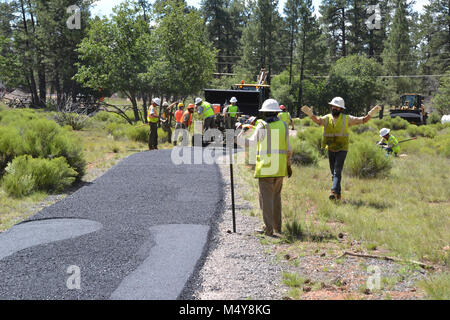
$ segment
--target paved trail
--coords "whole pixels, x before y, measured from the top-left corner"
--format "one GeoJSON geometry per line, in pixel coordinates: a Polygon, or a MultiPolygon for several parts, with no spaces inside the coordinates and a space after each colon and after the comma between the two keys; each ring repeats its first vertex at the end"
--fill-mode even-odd
{"type": "Polygon", "coordinates": [[[220,173],[216,165],[173,165],[170,150],[135,154],[123,160],[98,179],[57,203],[44,209],[30,219],[0,235],[0,299],[177,299],[190,276],[196,272],[198,262],[203,258],[211,227],[223,207],[223,188],[220,173]]]}

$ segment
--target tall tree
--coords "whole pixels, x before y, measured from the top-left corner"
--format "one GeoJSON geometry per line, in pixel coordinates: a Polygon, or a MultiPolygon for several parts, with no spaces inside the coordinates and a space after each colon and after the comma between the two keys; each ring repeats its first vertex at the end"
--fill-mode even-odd
{"type": "Polygon", "coordinates": [[[224,57],[227,51],[227,26],[231,23],[228,9],[229,1],[227,0],[202,0],[201,5],[201,9],[205,22],[206,28],[208,32],[209,38],[215,48],[218,49],[217,64],[217,72],[221,73],[224,71],[226,63],[224,57]]]}
{"type": "MultiPolygon", "coordinates": [[[[297,105],[300,109],[303,104],[305,71],[309,71],[313,72],[317,75],[328,66],[324,64],[326,54],[326,46],[317,20],[314,14],[314,8],[312,4],[312,0],[303,0],[300,7],[299,12],[300,25],[298,54],[299,66],[299,89],[297,105]]],[[[296,113],[300,115],[300,110],[299,108],[296,113]]]]}
{"type": "Polygon", "coordinates": [[[248,24],[243,31],[243,35],[241,40],[243,55],[240,66],[250,78],[255,78],[261,68],[265,68],[269,72],[268,80],[269,84],[271,76],[281,71],[283,65],[282,60],[284,48],[282,48],[280,41],[282,37],[283,22],[277,10],[278,4],[278,0],[258,0],[253,10],[248,24]]]}
{"type": "Polygon", "coordinates": [[[408,78],[403,76],[412,75],[416,67],[413,59],[412,50],[412,44],[409,29],[409,22],[408,17],[411,12],[411,5],[404,0],[395,0],[395,13],[390,32],[385,44],[385,48],[382,54],[384,67],[389,75],[396,77],[388,81],[389,89],[391,89],[390,101],[393,102],[398,100],[398,95],[411,89],[412,81],[408,78]]]}
{"type": "Polygon", "coordinates": [[[347,40],[348,30],[347,26],[348,16],[348,10],[349,0],[323,0],[319,8],[319,11],[322,16],[322,23],[329,36],[330,44],[330,56],[338,58],[339,57],[345,57],[347,54],[347,40]]]}
{"type": "Polygon", "coordinates": [[[298,27],[300,23],[299,14],[300,7],[303,1],[299,0],[287,0],[284,9],[284,13],[286,17],[286,22],[288,27],[289,37],[289,85],[291,85],[292,81],[293,64],[294,56],[294,50],[296,46],[296,40],[298,32],[298,27]]]}

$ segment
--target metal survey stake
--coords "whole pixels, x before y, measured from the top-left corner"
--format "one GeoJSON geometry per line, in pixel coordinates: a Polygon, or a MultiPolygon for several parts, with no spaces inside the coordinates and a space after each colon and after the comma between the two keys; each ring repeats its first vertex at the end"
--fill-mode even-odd
{"type": "Polygon", "coordinates": [[[235,208],[234,190],[234,186],[233,167],[233,150],[234,140],[232,144],[230,144],[228,140],[227,143],[228,144],[230,145],[229,151],[230,159],[230,176],[231,188],[232,208],[233,229],[233,233],[236,233],[236,227],[235,208]]]}

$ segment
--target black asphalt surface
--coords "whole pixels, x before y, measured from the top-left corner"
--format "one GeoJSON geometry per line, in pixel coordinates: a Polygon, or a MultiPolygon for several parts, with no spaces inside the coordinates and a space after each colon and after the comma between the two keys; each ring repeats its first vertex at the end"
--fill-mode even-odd
{"type": "Polygon", "coordinates": [[[175,166],[172,162],[170,149],[135,154],[123,160],[92,183],[83,187],[61,201],[44,209],[30,219],[2,234],[0,238],[1,255],[0,260],[0,299],[176,299],[180,294],[187,280],[194,274],[204,254],[211,228],[223,208],[223,186],[218,166],[204,164],[175,166]],[[68,289],[67,282],[72,275],[70,265],[80,269],[80,289],[68,289]],[[26,243],[20,228],[29,232],[26,243]]]}

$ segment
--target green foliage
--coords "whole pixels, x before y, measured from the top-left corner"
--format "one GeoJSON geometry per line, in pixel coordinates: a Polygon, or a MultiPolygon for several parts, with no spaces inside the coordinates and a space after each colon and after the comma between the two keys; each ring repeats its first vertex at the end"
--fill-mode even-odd
{"type": "Polygon", "coordinates": [[[289,242],[292,242],[299,239],[303,239],[305,236],[305,232],[302,225],[301,224],[297,219],[293,219],[291,220],[286,222],[285,225],[285,229],[284,234],[286,238],[289,242]]]}
{"type": "Polygon", "coordinates": [[[434,275],[429,278],[418,282],[419,286],[425,290],[427,294],[429,299],[436,300],[450,300],[450,274],[447,272],[442,272],[444,273],[434,275]]]}
{"type": "Polygon", "coordinates": [[[432,124],[436,124],[441,123],[441,118],[443,117],[436,112],[432,112],[428,117],[427,123],[432,124]]]}
{"type": "Polygon", "coordinates": [[[44,118],[35,113],[31,113],[26,110],[14,110],[12,111],[3,111],[0,125],[0,172],[2,172],[8,162],[21,155],[30,155],[35,158],[51,158],[64,157],[72,168],[78,173],[77,179],[81,179],[85,172],[86,163],[84,159],[82,146],[76,136],[70,131],[60,127],[56,122],[44,118]]]}
{"type": "Polygon", "coordinates": [[[291,139],[292,148],[293,153],[291,159],[292,163],[302,165],[316,165],[319,160],[319,153],[315,146],[311,145],[311,143],[306,141],[302,141],[299,139],[291,139]]]}
{"type": "Polygon", "coordinates": [[[378,97],[380,89],[377,83],[376,76],[381,75],[382,71],[381,66],[374,59],[370,59],[363,56],[352,55],[338,60],[335,65],[331,68],[330,77],[326,86],[327,95],[330,100],[336,96],[340,96],[345,99],[347,109],[350,114],[359,115],[364,114],[366,110],[378,97]]]}
{"type": "Polygon", "coordinates": [[[57,112],[53,118],[61,127],[63,127],[67,125],[71,127],[73,130],[77,130],[78,131],[84,129],[89,123],[88,124],[89,117],[87,116],[74,113],[57,112]]]}
{"type": "Polygon", "coordinates": [[[438,93],[436,94],[432,100],[433,109],[441,115],[446,115],[450,114],[450,102],[449,104],[450,98],[450,72],[448,72],[445,77],[442,78],[438,93]]]}
{"type": "Polygon", "coordinates": [[[301,141],[305,141],[309,145],[314,147],[322,156],[326,155],[326,150],[322,148],[323,129],[319,127],[315,126],[313,127],[308,127],[304,130],[299,130],[297,134],[297,136],[301,141]]]}
{"type": "Polygon", "coordinates": [[[351,176],[362,178],[375,178],[387,176],[393,166],[393,162],[392,157],[387,157],[384,151],[381,149],[370,140],[360,140],[353,143],[347,157],[344,171],[351,176]]]}
{"type": "Polygon", "coordinates": [[[124,123],[126,122],[124,118],[113,112],[100,111],[93,116],[92,119],[93,122],[103,122],[112,123],[110,122],[124,123]]]}
{"type": "Polygon", "coordinates": [[[77,172],[70,167],[65,158],[61,157],[50,159],[36,159],[27,155],[23,155],[15,158],[5,169],[6,174],[3,178],[2,183],[4,189],[10,196],[19,197],[27,196],[35,191],[40,191],[57,192],[62,190],[66,187],[71,185],[75,180],[77,172]]]}
{"type": "Polygon", "coordinates": [[[390,128],[394,130],[396,130],[407,129],[409,125],[410,125],[408,121],[399,117],[396,117],[390,120],[391,123],[390,128]]]}

